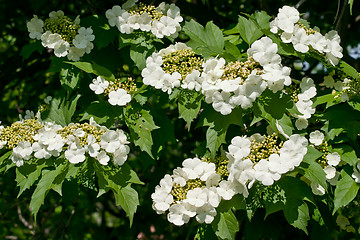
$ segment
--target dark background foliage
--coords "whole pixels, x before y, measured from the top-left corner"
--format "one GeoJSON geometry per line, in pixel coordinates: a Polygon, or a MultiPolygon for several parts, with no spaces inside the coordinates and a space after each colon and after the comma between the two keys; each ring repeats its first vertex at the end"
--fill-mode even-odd
{"type": "MultiPolygon", "coordinates": [[[[164,175],[180,164],[186,155],[193,150],[189,143],[204,137],[203,131],[195,129],[188,133],[183,121],[167,113],[174,127],[177,141],[164,146],[169,149],[160,161],[151,160],[145,153],[136,156],[142,160],[133,164],[145,186],[136,186],[140,196],[140,207],[135,215],[133,227],[129,228],[129,222],[123,211],[114,205],[113,197],[110,192],[97,199],[95,192],[83,187],[72,189],[74,195],[65,202],[54,192],[50,192],[39,212],[37,224],[32,218],[28,206],[30,199],[30,192],[25,192],[18,200],[14,171],[10,171],[0,177],[0,239],[137,239],[186,239],[191,223],[180,228],[169,224],[165,217],[156,214],[152,209],[150,196],[155,186],[164,175]]],[[[25,59],[26,51],[23,47],[31,42],[27,31],[26,24],[34,14],[44,17],[52,10],[63,10],[66,15],[84,17],[96,14],[104,15],[105,11],[115,5],[121,5],[124,1],[101,0],[103,1],[85,0],[64,1],[52,0],[6,1],[0,0],[0,119],[5,126],[17,120],[19,114],[23,114],[27,109],[35,111],[47,95],[54,96],[61,87],[58,77],[52,70],[56,65],[53,54],[44,49],[40,52],[35,52],[25,59]]],[[[349,56],[347,46],[358,46],[360,39],[360,1],[355,0],[351,14],[346,0],[208,0],[173,0],[180,9],[185,20],[194,19],[203,25],[208,21],[212,21],[221,28],[226,29],[235,25],[239,14],[263,10],[272,16],[276,15],[278,9],[284,5],[296,6],[310,22],[312,26],[318,26],[324,33],[335,28],[341,36],[345,60],[359,71],[359,61],[349,56]]],[[[259,238],[286,239],[307,239],[304,233],[288,225],[281,212],[264,219],[264,213],[258,212],[252,223],[246,224],[242,221],[238,238],[255,239],[259,238]]],[[[342,237],[340,233],[335,233],[314,225],[309,231],[312,238],[324,239],[321,235],[331,238],[342,237]]],[[[162,1],[142,1],[148,3],[158,4],[162,1]]],[[[310,68],[315,68],[317,63],[313,63],[310,68]]],[[[119,62],[125,62],[126,58],[119,62]]]]}

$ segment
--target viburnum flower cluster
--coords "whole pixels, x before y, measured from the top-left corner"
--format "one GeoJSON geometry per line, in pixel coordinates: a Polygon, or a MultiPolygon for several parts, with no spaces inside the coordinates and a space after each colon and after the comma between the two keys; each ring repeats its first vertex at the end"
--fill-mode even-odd
{"type": "MultiPolygon", "coordinates": [[[[335,186],[339,177],[340,173],[336,170],[336,166],[338,166],[341,160],[339,153],[335,152],[329,152],[328,144],[323,133],[319,130],[315,130],[309,134],[309,141],[315,149],[323,153],[323,154],[317,161],[323,169],[326,174],[326,179],[331,185],[335,186]]],[[[314,194],[319,195],[325,195],[325,190],[323,186],[311,183],[311,187],[314,194]]]]}
{"type": "Polygon", "coordinates": [[[115,79],[115,81],[108,81],[103,78],[104,77],[99,76],[93,80],[91,84],[89,84],[90,89],[96,93],[94,94],[103,94],[108,96],[108,102],[112,105],[124,106],[131,101],[131,94],[134,94],[137,90],[135,82],[135,80],[130,77],[126,80],[125,81],[121,81],[121,79],[115,79]]]}
{"type": "Polygon", "coordinates": [[[285,43],[291,43],[296,51],[303,53],[309,52],[310,50],[314,50],[319,53],[325,56],[325,57],[330,64],[334,66],[338,64],[339,60],[343,57],[342,50],[343,50],[340,44],[340,37],[337,32],[338,31],[333,30],[329,32],[324,35],[321,34],[319,29],[317,28],[312,29],[307,27],[303,24],[299,22],[300,18],[299,12],[296,8],[288,6],[284,6],[280,8],[276,18],[270,23],[271,28],[271,32],[280,34],[281,40],[285,43]]]}
{"type": "Polygon", "coordinates": [[[296,119],[295,125],[298,130],[306,129],[308,126],[308,120],[315,112],[315,108],[312,107],[313,103],[311,99],[315,97],[317,93],[316,86],[311,78],[305,77],[304,77],[300,83],[299,89],[297,86],[291,85],[295,87],[293,88],[289,87],[289,93],[290,95],[293,99],[298,110],[301,114],[302,115],[296,114],[295,115],[296,119]]]}
{"type": "Polygon", "coordinates": [[[180,9],[174,4],[168,4],[163,2],[157,7],[151,5],[147,5],[142,3],[136,4],[137,0],[129,0],[121,6],[116,5],[105,12],[110,26],[116,26],[121,33],[129,34],[136,30],[151,32],[158,38],[162,38],[165,36],[176,38],[181,29],[180,22],[184,21],[180,14],[180,9]]]}
{"type": "Polygon", "coordinates": [[[253,103],[262,93],[267,88],[274,92],[280,91],[286,86],[291,85],[290,68],[281,65],[281,57],[277,53],[278,49],[276,44],[268,37],[264,37],[259,40],[255,41],[248,50],[248,60],[243,62],[239,61],[226,63],[225,58],[211,58],[205,61],[200,56],[196,56],[194,51],[183,43],[177,43],[152,54],[146,61],[146,67],[143,69],[142,74],[144,84],[152,86],[170,94],[174,88],[180,87],[185,89],[201,91],[204,96],[207,103],[211,103],[214,109],[224,115],[230,114],[236,106],[241,106],[243,109],[251,107],[253,103]]]}
{"type": "Polygon", "coordinates": [[[257,133],[249,137],[245,136],[237,136],[232,139],[228,149],[227,156],[229,160],[228,169],[229,172],[228,181],[246,185],[251,188],[255,181],[260,181],[264,186],[269,186],[281,178],[281,175],[293,170],[301,163],[307,151],[308,142],[306,138],[297,134],[292,135],[285,142],[279,141],[278,137],[275,134],[264,136],[257,133]]]}
{"type": "Polygon", "coordinates": [[[356,80],[349,77],[344,77],[343,75],[339,74],[334,70],[335,71],[330,72],[329,75],[325,76],[323,84],[328,88],[333,89],[332,95],[333,94],[335,99],[339,99],[343,102],[349,101],[350,100],[355,97],[359,96],[360,92],[360,85],[359,81],[356,80]]]}
{"type": "Polygon", "coordinates": [[[166,174],[156,187],[154,192],[151,196],[153,203],[153,208],[158,214],[162,214],[168,211],[167,218],[169,222],[179,226],[189,222],[190,218],[195,217],[198,222],[208,224],[212,222],[217,213],[216,208],[220,204],[221,199],[230,200],[236,193],[240,193],[247,197],[248,193],[246,187],[242,184],[233,184],[225,179],[228,174],[226,167],[228,160],[223,157],[217,158],[216,164],[205,158],[200,159],[196,157],[183,160],[182,167],[175,168],[172,175],[166,174]]]}
{"type": "Polygon", "coordinates": [[[52,157],[59,157],[62,153],[68,161],[74,164],[82,162],[89,156],[98,160],[100,164],[107,165],[111,158],[115,165],[120,166],[126,161],[129,150],[127,138],[123,131],[119,129],[115,130],[110,130],[103,126],[98,125],[91,117],[90,122],[81,124],[77,123],[71,123],[67,126],[63,127],[57,124],[50,122],[45,122],[40,119],[30,118],[18,121],[7,127],[0,126],[0,149],[4,148],[12,150],[11,160],[19,167],[23,165],[25,161],[31,158],[44,159],[48,159],[52,157]]]}
{"type": "Polygon", "coordinates": [[[30,38],[40,40],[43,46],[53,50],[56,57],[63,57],[67,56],[68,60],[77,61],[86,53],[89,54],[94,46],[92,42],[95,38],[93,31],[91,28],[80,27],[80,19],[78,15],[75,20],[70,19],[69,17],[65,16],[63,11],[59,10],[60,11],[53,11],[49,14],[49,18],[44,21],[40,19],[35,15],[27,24],[30,38]]]}

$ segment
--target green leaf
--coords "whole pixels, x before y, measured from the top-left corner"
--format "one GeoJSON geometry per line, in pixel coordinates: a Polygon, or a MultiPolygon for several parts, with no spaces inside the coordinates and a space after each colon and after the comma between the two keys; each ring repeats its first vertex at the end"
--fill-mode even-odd
{"type": "Polygon", "coordinates": [[[336,105],[329,108],[325,114],[325,118],[329,119],[329,128],[342,128],[346,130],[347,135],[350,139],[354,141],[357,139],[358,135],[360,132],[360,112],[356,110],[355,110],[347,103],[342,103],[337,105],[336,105]]]}
{"type": "MultiPolygon", "coordinates": [[[[351,77],[355,79],[359,79],[359,74],[356,69],[344,61],[342,60],[340,60],[338,65],[341,69],[344,72],[351,77]]],[[[348,0],[350,1],[352,0],[348,0]]]]}
{"type": "Polygon", "coordinates": [[[209,126],[206,133],[207,147],[214,156],[221,144],[226,142],[225,139],[228,127],[232,124],[242,126],[242,112],[241,108],[235,108],[231,113],[227,115],[223,115],[213,109],[211,105],[205,105],[204,109],[200,116],[199,122],[197,127],[202,126],[209,126]]]}
{"type": "Polygon", "coordinates": [[[262,32],[254,22],[245,18],[246,17],[239,16],[238,21],[239,24],[237,25],[241,36],[245,41],[247,43],[250,45],[255,41],[260,38],[263,34],[262,32]]]}
{"type": "Polygon", "coordinates": [[[286,201],[283,211],[286,219],[291,225],[302,230],[307,234],[308,233],[307,228],[306,229],[308,220],[310,220],[309,211],[308,207],[304,200],[308,200],[309,201],[314,202],[313,196],[311,191],[308,185],[304,182],[297,178],[295,178],[288,176],[280,178],[279,182],[280,186],[284,189],[285,193],[286,201]]]}
{"type": "Polygon", "coordinates": [[[273,186],[269,186],[271,195],[270,193],[266,194],[263,195],[263,199],[265,207],[265,211],[266,211],[264,219],[265,219],[271,214],[284,209],[286,201],[285,192],[276,182],[273,186]]]}
{"type": "Polygon", "coordinates": [[[358,158],[354,149],[353,149],[348,145],[337,145],[336,148],[333,148],[333,151],[338,152],[341,158],[341,160],[347,163],[351,166],[355,166],[358,162],[358,158]]]}
{"type": "Polygon", "coordinates": [[[334,207],[333,214],[341,207],[343,207],[349,204],[357,195],[360,185],[355,182],[351,175],[352,173],[352,169],[350,168],[345,168],[341,171],[340,176],[340,180],[337,182],[334,195],[334,207]]]}
{"type": "Polygon", "coordinates": [[[212,225],[216,235],[220,238],[223,239],[228,239],[230,240],[235,239],[236,234],[239,230],[239,223],[231,209],[230,209],[226,212],[221,212],[216,216],[216,220],[212,221],[212,225]]]}
{"type": "Polygon", "coordinates": [[[129,218],[131,226],[133,221],[133,217],[139,204],[138,195],[137,193],[131,186],[132,183],[143,184],[139,179],[134,171],[130,167],[129,165],[125,164],[119,168],[114,171],[113,169],[102,166],[98,163],[94,164],[96,174],[98,178],[99,192],[98,197],[104,193],[111,189],[115,196],[116,204],[121,206],[124,210],[129,218]]]}
{"type": "Polygon", "coordinates": [[[9,151],[7,152],[0,157],[0,173],[5,172],[9,169],[15,166],[16,166],[10,159],[10,157],[12,153],[12,151],[9,151]]]}
{"type": "Polygon", "coordinates": [[[69,168],[70,162],[66,161],[59,173],[53,182],[51,189],[52,189],[57,192],[61,197],[62,195],[62,186],[69,170],[69,168]]]}
{"type": "Polygon", "coordinates": [[[212,22],[208,22],[205,27],[205,28],[201,25],[193,20],[189,20],[191,21],[185,23],[183,30],[190,38],[190,39],[186,44],[192,48],[195,52],[204,56],[205,59],[211,56],[215,56],[223,53],[224,46],[225,44],[223,34],[219,27],[218,27],[212,22]]]}
{"type": "Polygon", "coordinates": [[[352,16],[352,11],[353,1],[355,0],[349,0],[348,2],[350,6],[350,13],[352,16]]]}
{"type": "Polygon", "coordinates": [[[33,52],[37,51],[41,54],[44,49],[40,41],[36,41],[34,42],[24,46],[21,50],[20,52],[20,56],[21,56],[25,59],[29,58],[33,52]]]}
{"type": "Polygon", "coordinates": [[[135,189],[131,188],[129,185],[125,187],[121,187],[117,190],[114,193],[116,204],[121,206],[124,210],[129,218],[130,222],[130,226],[131,226],[133,222],[133,218],[139,204],[138,194],[135,189]]]}
{"type": "Polygon", "coordinates": [[[333,105],[333,103],[336,103],[335,99],[333,94],[329,93],[331,94],[321,95],[323,96],[318,96],[316,97],[312,106],[312,107],[316,107],[317,106],[325,103],[327,104],[326,107],[327,108],[333,105]]]}
{"type": "Polygon", "coordinates": [[[40,207],[44,202],[45,197],[51,188],[53,182],[63,167],[63,165],[59,165],[53,170],[44,170],[43,169],[41,178],[35,190],[32,195],[29,208],[30,207],[31,211],[34,216],[36,222],[36,216],[38,212],[40,207]]]}
{"type": "Polygon", "coordinates": [[[40,177],[42,169],[47,166],[46,162],[44,161],[37,161],[37,162],[29,164],[26,163],[20,167],[16,168],[16,179],[17,184],[20,188],[19,192],[17,197],[19,197],[25,190],[30,188],[35,182],[40,177]]]}
{"type": "Polygon", "coordinates": [[[127,111],[126,114],[127,115],[126,120],[127,126],[129,127],[131,135],[135,145],[140,147],[141,151],[146,151],[153,158],[152,149],[153,141],[151,133],[152,130],[160,128],[154,124],[153,118],[149,111],[144,109],[139,109],[138,107],[134,106],[127,111]]]}
{"type": "Polygon", "coordinates": [[[186,122],[188,126],[188,131],[190,131],[191,123],[197,116],[200,110],[201,104],[201,100],[203,96],[202,94],[196,91],[185,90],[181,90],[178,96],[178,102],[179,118],[183,118],[186,122]]]}
{"type": "Polygon", "coordinates": [[[57,98],[52,99],[50,107],[50,110],[45,120],[50,121],[48,120],[52,121],[51,120],[60,125],[64,126],[68,125],[71,121],[71,119],[76,109],[77,102],[81,95],[77,95],[67,101],[63,99],[57,98]]]}
{"type": "Polygon", "coordinates": [[[130,58],[134,61],[135,65],[139,68],[140,71],[144,69],[146,65],[146,58],[156,49],[154,48],[148,49],[147,47],[136,45],[131,45],[130,50],[130,58]]]}
{"type": "Polygon", "coordinates": [[[200,224],[197,229],[196,236],[195,234],[194,240],[216,240],[218,239],[213,230],[211,226],[212,225],[204,224],[200,224]]]}
{"type": "Polygon", "coordinates": [[[88,73],[92,73],[96,75],[101,76],[107,80],[112,81],[116,80],[115,79],[114,75],[106,68],[95,63],[96,62],[91,63],[87,62],[65,62],[72,65],[73,65],[82,70],[88,73]]]}
{"type": "Polygon", "coordinates": [[[80,121],[84,120],[88,120],[92,117],[98,124],[105,125],[109,127],[114,123],[114,119],[120,115],[121,114],[121,110],[122,109],[117,106],[113,106],[108,103],[109,102],[101,101],[94,101],[87,107],[83,116],[80,121]]]}
{"type": "Polygon", "coordinates": [[[80,77],[80,73],[79,72],[77,73],[73,72],[68,69],[62,69],[60,72],[59,77],[60,75],[60,82],[63,87],[68,91],[68,95],[72,94],[71,93],[78,85],[80,77]]]}
{"type": "Polygon", "coordinates": [[[299,167],[300,173],[313,183],[317,185],[318,184],[319,184],[326,189],[327,188],[326,181],[326,174],[322,167],[315,161],[317,159],[324,154],[318,151],[314,148],[310,146],[308,146],[308,151],[299,167]]]}

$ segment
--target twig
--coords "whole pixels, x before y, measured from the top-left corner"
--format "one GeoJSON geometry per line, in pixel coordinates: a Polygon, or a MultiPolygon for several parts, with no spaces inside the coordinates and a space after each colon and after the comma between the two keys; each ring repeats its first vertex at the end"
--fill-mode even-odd
{"type": "Polygon", "coordinates": [[[31,234],[34,235],[35,235],[35,234],[34,230],[33,232],[34,226],[32,225],[27,221],[26,220],[22,215],[20,206],[18,204],[17,209],[18,216],[20,220],[24,225],[26,227],[29,229],[31,234]]]}
{"type": "Polygon", "coordinates": [[[307,0],[300,0],[295,6],[296,10],[297,9],[307,0]]]}

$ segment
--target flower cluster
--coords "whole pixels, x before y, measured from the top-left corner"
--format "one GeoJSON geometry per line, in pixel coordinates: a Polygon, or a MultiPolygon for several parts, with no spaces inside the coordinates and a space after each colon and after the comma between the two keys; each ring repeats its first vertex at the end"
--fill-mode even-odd
{"type": "Polygon", "coordinates": [[[245,197],[249,195],[246,187],[242,184],[234,184],[224,179],[228,174],[226,167],[228,160],[223,157],[218,158],[215,164],[206,158],[199,159],[195,157],[183,160],[182,167],[175,168],[172,175],[166,174],[158,186],[156,186],[155,191],[151,196],[153,203],[153,208],[158,214],[162,214],[169,210],[167,217],[169,222],[179,226],[189,221],[191,217],[195,217],[198,222],[208,224],[212,222],[217,213],[216,209],[222,199],[229,200],[237,193],[242,193],[245,197]]]}
{"type": "Polygon", "coordinates": [[[127,138],[122,130],[110,130],[103,126],[98,125],[92,118],[89,123],[78,124],[71,123],[67,126],[63,127],[57,124],[49,122],[44,122],[39,119],[31,118],[29,119],[23,119],[7,127],[0,126],[0,148],[12,149],[11,160],[18,166],[23,165],[25,160],[29,160],[32,156],[38,159],[48,159],[51,157],[59,157],[64,151],[64,156],[69,162],[74,164],[85,161],[87,155],[96,159],[103,165],[107,165],[111,157],[115,165],[121,166],[126,161],[129,150],[127,138]]]}
{"type": "Polygon", "coordinates": [[[348,101],[355,97],[358,97],[360,94],[360,85],[359,81],[339,74],[334,70],[335,71],[330,72],[329,75],[325,76],[323,84],[328,88],[333,89],[333,93],[332,93],[335,97],[335,99],[339,99],[343,102],[348,101]],[[337,81],[334,80],[337,79],[337,81]]]}
{"type": "Polygon", "coordinates": [[[91,28],[80,27],[80,20],[79,16],[74,20],[70,19],[69,17],[65,16],[63,11],[59,10],[60,11],[53,11],[49,14],[49,18],[44,21],[40,19],[35,15],[27,24],[30,38],[34,39],[41,40],[43,46],[54,50],[55,57],[63,57],[67,56],[68,60],[77,61],[86,53],[90,53],[94,46],[92,42],[95,38],[93,31],[91,28]]]}
{"type": "Polygon", "coordinates": [[[135,30],[139,30],[148,32],[151,31],[156,37],[161,38],[165,36],[176,38],[181,29],[180,22],[184,21],[180,14],[180,9],[174,4],[167,4],[163,2],[157,7],[150,5],[142,4],[144,3],[134,4],[139,0],[129,0],[121,6],[116,5],[106,11],[106,16],[111,27],[116,26],[121,33],[130,34],[135,30]]]}
{"type": "Polygon", "coordinates": [[[323,35],[319,32],[319,29],[314,29],[308,28],[303,24],[299,22],[300,18],[299,12],[295,7],[284,6],[280,8],[276,18],[270,23],[271,28],[271,32],[280,34],[281,38],[284,43],[291,43],[296,51],[303,53],[309,52],[310,50],[314,50],[319,53],[325,56],[329,63],[335,66],[343,56],[342,51],[343,50],[340,44],[340,37],[335,30],[333,30],[323,35]]]}
{"type": "MultiPolygon", "coordinates": [[[[326,178],[328,182],[332,185],[336,185],[336,183],[340,174],[335,167],[339,164],[341,159],[339,154],[336,152],[329,152],[328,144],[323,133],[318,130],[314,130],[316,131],[311,132],[309,136],[309,141],[313,146],[314,148],[323,153],[323,154],[317,161],[323,169],[326,174],[326,178]]],[[[325,195],[325,190],[322,185],[317,185],[311,182],[311,187],[314,194],[319,195],[325,195]]]]}
{"type": "Polygon", "coordinates": [[[298,130],[306,129],[308,125],[308,120],[315,112],[315,108],[312,107],[313,103],[311,99],[311,98],[315,97],[317,93],[316,86],[311,78],[304,77],[300,83],[300,89],[289,89],[291,96],[293,99],[298,110],[302,115],[300,115],[296,114],[295,116],[297,119],[295,123],[295,127],[296,126],[298,130]]]}
{"type": "Polygon", "coordinates": [[[89,84],[90,89],[94,91],[96,95],[97,94],[103,94],[108,96],[108,101],[111,105],[115,105],[124,106],[131,101],[131,94],[135,93],[137,89],[136,86],[134,79],[133,80],[130,76],[126,81],[121,81],[121,79],[115,79],[115,81],[109,81],[105,80],[103,77],[99,76],[93,80],[91,84],[89,84]]]}
{"type": "Polygon", "coordinates": [[[263,136],[259,134],[255,134],[250,137],[242,136],[244,137],[237,136],[232,139],[228,149],[227,156],[229,160],[228,169],[229,172],[228,181],[235,182],[239,184],[246,184],[250,189],[256,180],[267,186],[272,185],[276,181],[280,179],[281,175],[293,170],[295,167],[299,166],[307,152],[307,148],[308,142],[306,138],[296,134],[290,136],[288,140],[284,142],[280,141],[275,134],[266,136],[263,136]]]}
{"type": "Polygon", "coordinates": [[[239,61],[226,63],[225,59],[221,58],[211,58],[205,61],[194,53],[185,43],[177,43],[152,54],[146,61],[146,68],[143,69],[142,74],[144,84],[152,86],[170,94],[174,88],[179,87],[191,90],[201,91],[204,96],[207,103],[211,103],[214,109],[224,115],[230,114],[236,106],[240,106],[245,109],[251,107],[253,103],[262,93],[268,87],[271,91],[276,92],[291,84],[290,68],[281,66],[281,57],[277,53],[277,46],[269,37],[264,37],[259,40],[255,41],[248,50],[248,60],[243,62],[239,61]]]}

